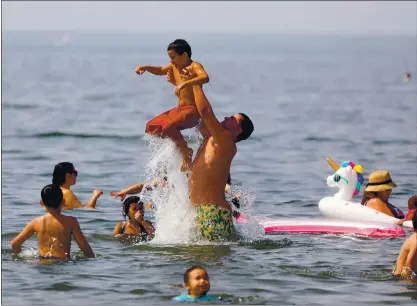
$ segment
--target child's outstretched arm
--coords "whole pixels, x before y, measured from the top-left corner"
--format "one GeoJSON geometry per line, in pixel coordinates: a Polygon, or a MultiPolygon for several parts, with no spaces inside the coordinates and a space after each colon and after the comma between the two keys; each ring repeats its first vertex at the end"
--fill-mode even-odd
{"type": "Polygon", "coordinates": [[[22,231],[19,235],[14,238],[11,243],[12,249],[15,254],[19,254],[21,251],[21,245],[34,234],[35,230],[34,229],[33,222],[35,221],[31,221],[22,231]]]}
{"type": "Polygon", "coordinates": [[[180,73],[184,76],[186,76],[190,74],[194,75],[195,73],[196,77],[189,79],[181,84],[177,86],[175,91],[177,95],[179,94],[180,90],[188,86],[202,85],[209,82],[209,77],[207,73],[201,64],[197,62],[192,62],[192,64],[188,67],[184,68],[180,73]]]}
{"type": "Polygon", "coordinates": [[[87,241],[81,230],[81,229],[77,220],[75,217],[71,217],[73,222],[72,234],[75,240],[79,247],[84,253],[87,257],[95,257],[95,256],[91,247],[87,241]]]}
{"type": "Polygon", "coordinates": [[[162,66],[164,67],[158,66],[140,65],[136,67],[135,72],[139,75],[141,75],[146,71],[155,75],[166,75],[168,71],[169,71],[172,69],[172,65],[170,62],[168,65],[162,66]]]}

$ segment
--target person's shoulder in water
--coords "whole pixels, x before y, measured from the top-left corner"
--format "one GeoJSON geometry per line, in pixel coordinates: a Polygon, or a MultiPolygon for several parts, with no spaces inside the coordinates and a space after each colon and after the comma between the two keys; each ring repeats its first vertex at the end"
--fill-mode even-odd
{"type": "Polygon", "coordinates": [[[184,286],[188,291],[188,293],[184,293],[180,295],[173,298],[174,301],[185,301],[189,302],[202,301],[210,301],[217,300],[218,297],[206,295],[210,289],[210,282],[209,277],[207,271],[203,267],[199,266],[193,266],[187,270],[184,274],[184,286]]]}
{"type": "Polygon", "coordinates": [[[68,259],[70,255],[71,237],[73,236],[82,251],[89,257],[94,257],[93,251],[85,238],[75,217],[62,215],[61,212],[64,202],[62,191],[58,185],[51,184],[44,187],[41,192],[41,205],[43,205],[48,213],[31,221],[11,243],[13,252],[17,254],[21,252],[21,245],[36,232],[38,235],[38,250],[41,257],[50,257],[60,259],[68,259]]]}

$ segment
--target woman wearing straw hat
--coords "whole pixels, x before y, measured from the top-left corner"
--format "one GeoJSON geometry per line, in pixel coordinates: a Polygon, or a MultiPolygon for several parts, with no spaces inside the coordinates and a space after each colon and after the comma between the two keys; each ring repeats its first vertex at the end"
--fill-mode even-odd
{"type": "Polygon", "coordinates": [[[388,202],[392,189],[398,186],[392,180],[389,171],[380,170],[372,173],[369,177],[369,182],[364,192],[361,204],[385,214],[400,219],[404,218],[404,215],[402,211],[393,205],[388,202]]]}

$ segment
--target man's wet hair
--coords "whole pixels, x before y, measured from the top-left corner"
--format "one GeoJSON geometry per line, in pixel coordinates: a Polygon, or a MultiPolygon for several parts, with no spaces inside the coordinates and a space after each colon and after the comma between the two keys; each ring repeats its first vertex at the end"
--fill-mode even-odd
{"type": "Polygon", "coordinates": [[[68,162],[60,162],[62,163],[58,163],[55,167],[53,173],[52,183],[59,186],[65,183],[65,174],[68,173],[70,174],[73,173],[74,167],[72,163],[68,162]]]}
{"type": "Polygon", "coordinates": [[[183,39],[177,39],[170,43],[166,51],[173,50],[178,54],[181,55],[185,52],[187,53],[189,58],[191,59],[191,57],[192,53],[191,48],[187,41],[183,39]]]}
{"type": "Polygon", "coordinates": [[[206,269],[201,266],[196,266],[198,265],[191,267],[185,271],[183,279],[184,279],[184,284],[187,285],[189,284],[189,274],[193,271],[197,269],[200,269],[206,271],[206,269]]]}
{"type": "Polygon", "coordinates": [[[243,113],[239,113],[243,118],[243,119],[240,123],[242,130],[242,131],[237,138],[236,142],[238,142],[244,140],[245,140],[250,137],[250,136],[254,130],[254,126],[251,120],[247,115],[243,113]]]}
{"type": "Polygon", "coordinates": [[[41,198],[45,206],[51,208],[57,208],[60,206],[63,199],[63,194],[61,188],[57,185],[53,184],[49,184],[44,187],[41,191],[41,198]]]}

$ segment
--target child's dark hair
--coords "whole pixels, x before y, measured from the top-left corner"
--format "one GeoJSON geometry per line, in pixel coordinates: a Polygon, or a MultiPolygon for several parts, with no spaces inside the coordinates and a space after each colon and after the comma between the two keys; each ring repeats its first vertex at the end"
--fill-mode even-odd
{"type": "Polygon", "coordinates": [[[141,200],[140,202],[140,197],[136,196],[130,196],[132,197],[128,197],[123,203],[123,215],[126,220],[126,216],[128,216],[129,208],[131,204],[138,203],[143,206],[144,203],[141,200]]]}
{"type": "Polygon", "coordinates": [[[191,59],[191,57],[192,53],[191,48],[187,41],[183,39],[177,39],[170,43],[166,51],[173,50],[178,54],[181,55],[185,52],[187,53],[189,58],[191,59]]]}
{"type": "Polygon", "coordinates": [[[55,167],[53,173],[52,183],[59,186],[65,183],[65,174],[68,173],[73,173],[74,169],[74,167],[72,163],[68,162],[60,162],[62,163],[58,163],[55,167]]]}
{"type": "Polygon", "coordinates": [[[185,271],[183,278],[184,278],[184,284],[187,285],[189,284],[189,275],[192,271],[197,269],[201,269],[205,271],[207,271],[201,266],[193,266],[191,267],[185,271]]]}
{"type": "Polygon", "coordinates": [[[243,119],[240,123],[242,130],[242,131],[237,138],[236,142],[238,142],[244,140],[245,140],[250,137],[250,136],[254,130],[254,126],[251,120],[247,115],[243,113],[239,113],[243,118],[243,119]]]}
{"type": "Polygon", "coordinates": [[[51,208],[55,208],[55,209],[59,207],[61,203],[63,198],[63,194],[61,188],[58,186],[54,184],[49,184],[44,187],[41,191],[41,198],[45,206],[51,208]]]}
{"type": "Polygon", "coordinates": [[[416,232],[417,230],[417,212],[415,212],[413,217],[412,220],[413,227],[416,232]]]}
{"type": "Polygon", "coordinates": [[[417,196],[415,195],[414,195],[410,197],[408,201],[408,209],[416,209],[417,207],[417,196]]]}

